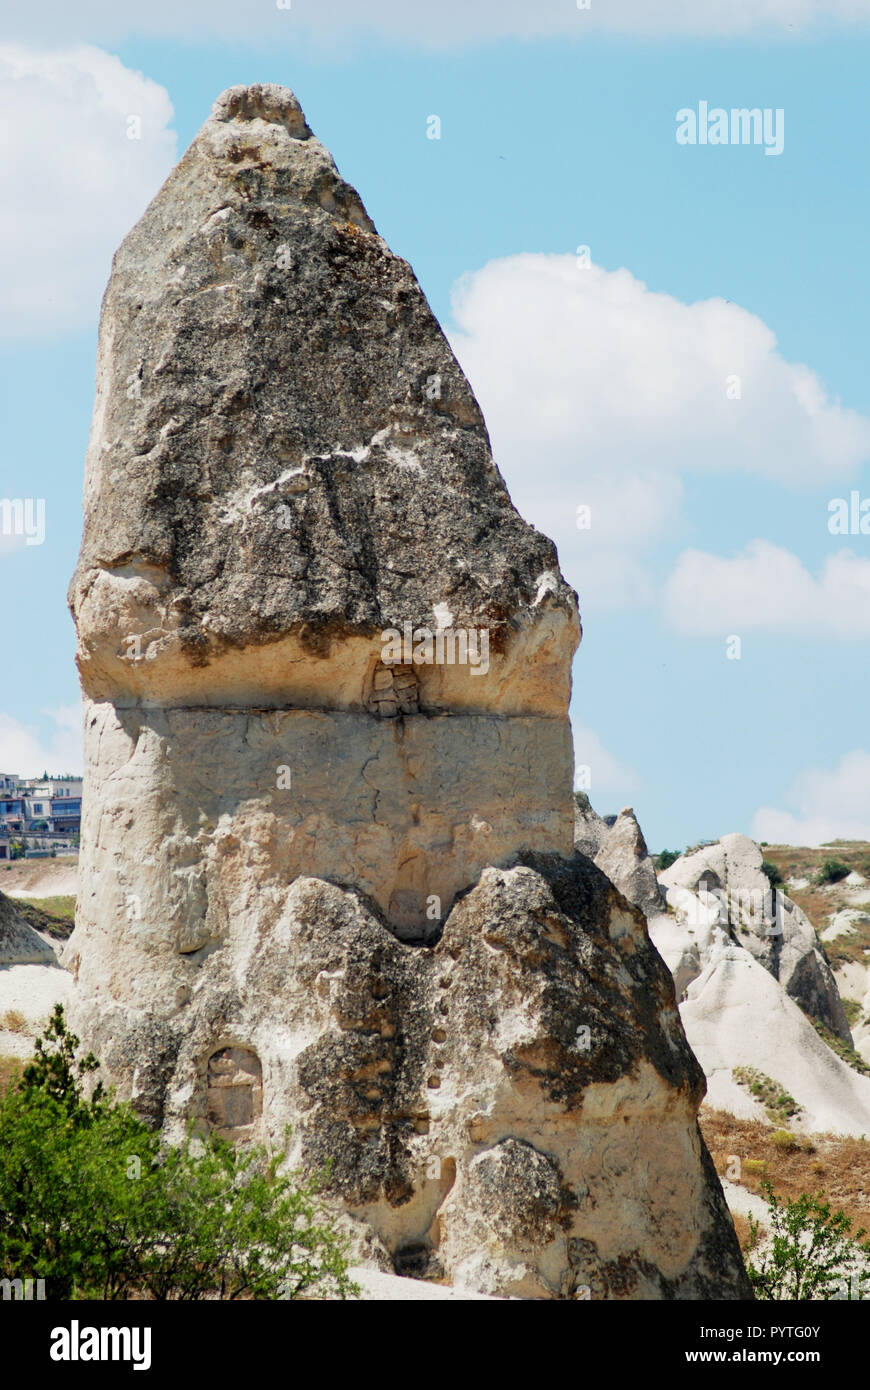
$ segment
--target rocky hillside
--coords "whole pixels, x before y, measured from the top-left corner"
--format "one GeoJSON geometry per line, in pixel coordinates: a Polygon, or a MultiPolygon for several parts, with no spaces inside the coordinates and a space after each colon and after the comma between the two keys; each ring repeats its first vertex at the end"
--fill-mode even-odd
{"type": "MultiPolygon", "coordinates": [[[[651,936],[673,974],[685,1033],[705,1072],[708,1092],[700,1121],[742,1241],[748,1238],[747,1214],[764,1216],[759,1185],[770,1177],[781,1194],[793,1196],[821,1182],[860,1224],[869,1224],[865,1177],[870,1150],[860,1137],[870,1133],[870,1081],[858,1070],[870,1051],[867,1017],[870,949],[870,844],[833,845],[819,850],[757,844],[738,834],[690,850],[658,872],[631,807],[604,819],[580,796],[575,798],[575,846],[646,916],[651,936]],[[765,896],[780,877],[779,934],[775,915],[764,924],[765,896]],[[740,1176],[734,1179],[734,1155],[741,1157],[740,1176]],[[760,915],[750,893],[761,893],[760,915]]],[[[40,1020],[57,998],[66,999],[72,979],[54,965],[47,949],[57,936],[30,931],[21,910],[38,926],[33,898],[21,896],[16,903],[0,900],[8,937],[0,1011],[0,1052],[7,1056],[26,1056],[40,1020]]],[[[16,894],[51,893],[55,879],[34,881],[30,864],[10,885],[16,894]]],[[[61,887],[75,889],[74,866],[50,866],[61,887]]],[[[369,1297],[394,1296],[377,1287],[369,1297]]],[[[367,1270],[364,1279],[390,1279],[367,1270]]]]}
{"type": "Polygon", "coordinates": [[[0,893],[0,1058],[25,1057],[32,1051],[33,1039],[57,1002],[67,1002],[72,982],[71,976],[58,966],[53,941],[46,932],[36,929],[13,900],[0,893]]]}
{"type": "MultiPolygon", "coordinates": [[[[831,1121],[832,1132],[855,1132],[837,1116],[776,1100],[790,1095],[774,1055],[788,1034],[791,1048],[800,1047],[820,1065],[828,1068],[831,1050],[859,1076],[870,1063],[870,842],[837,843],[818,849],[755,843],[737,834],[691,849],[659,873],[631,807],[607,818],[597,815],[584,796],[577,794],[575,816],[575,847],[594,862],[647,917],[655,943],[672,971],[690,1041],[708,1061],[711,1099],[747,1122],[759,1116],[805,1127],[808,1117],[831,1121]],[[722,1001],[718,996],[730,971],[738,974],[746,1009],[768,1007],[786,1016],[768,1048],[751,1033],[752,1058],[742,1069],[769,1078],[771,1085],[743,1080],[731,1085],[724,1072],[742,1071],[740,1061],[723,1069],[721,1051],[734,1029],[719,1030],[722,1001]],[[743,919],[718,944],[732,952],[692,990],[710,961],[712,926],[687,921],[693,894],[698,915],[715,920],[721,913],[721,901],[713,896],[723,884],[743,911],[743,919]],[[766,892],[780,876],[784,931],[782,943],[757,930],[747,891],[766,892]],[[747,952],[778,982],[778,992],[746,960],[747,952]],[[805,1017],[797,1017],[780,998],[783,991],[805,1017]],[[814,1039],[804,1026],[808,1019],[817,1035],[814,1039]],[[711,896],[706,907],[696,889],[711,896]],[[717,1048],[707,1036],[719,1034],[717,1048]]],[[[56,944],[67,931],[77,885],[76,861],[60,860],[11,865],[3,884],[24,923],[38,929],[44,942],[56,944]]],[[[48,1001],[51,991],[41,988],[35,996],[48,1001]]],[[[58,985],[58,973],[52,970],[48,983],[58,985]]]]}
{"type": "Polygon", "coordinates": [[[856,1050],[866,1063],[870,1064],[870,843],[862,841],[835,842],[817,849],[766,844],[762,846],[765,859],[774,865],[783,877],[786,890],[811,921],[830,962],[856,1050]]]}
{"type": "Polygon", "coordinates": [[[870,897],[860,866],[868,867],[866,847],[854,847],[839,865],[831,864],[837,850],[806,851],[760,845],[737,833],[691,848],[658,872],[630,807],[613,817],[599,818],[583,795],[577,797],[575,842],[645,914],[652,939],[671,970],[686,1034],[707,1078],[707,1103],[742,1119],[784,1124],[797,1133],[870,1134],[870,1075],[863,1053],[870,1030],[866,1022],[868,933],[861,901],[870,897]]]}

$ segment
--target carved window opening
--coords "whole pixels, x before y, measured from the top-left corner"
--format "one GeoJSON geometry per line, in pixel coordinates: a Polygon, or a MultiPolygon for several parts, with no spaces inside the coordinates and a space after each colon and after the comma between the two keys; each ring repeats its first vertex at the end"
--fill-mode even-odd
{"type": "Polygon", "coordinates": [[[262,1113],[262,1066],[254,1050],[241,1046],[229,1046],[218,1050],[209,1057],[207,1068],[207,1119],[209,1126],[219,1137],[235,1142],[244,1142],[251,1137],[255,1125],[262,1113]]]}

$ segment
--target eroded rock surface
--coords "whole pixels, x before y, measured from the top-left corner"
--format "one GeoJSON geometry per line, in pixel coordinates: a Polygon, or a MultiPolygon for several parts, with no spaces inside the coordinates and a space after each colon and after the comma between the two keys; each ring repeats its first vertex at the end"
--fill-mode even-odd
{"type": "Polygon", "coordinates": [[[153,897],[146,872],[154,826],[135,852],[141,797],[163,782],[169,820],[151,877],[172,901],[169,928],[189,936],[188,917],[199,922],[211,833],[246,844],[255,819],[283,878],[305,872],[362,887],[406,935],[422,937],[484,866],[521,847],[570,850],[569,726],[570,660],[580,635],[575,595],[560,576],[554,545],[518,517],[498,472],[477,403],[407,263],[391,253],[285,88],[231,89],[116,255],[103,309],[93,424],[86,469],[84,539],[71,591],[88,717],[90,844],[91,879],[106,833],[110,857],[125,818],[133,833],[122,863],[138,858],[137,884],[85,889],[153,897]],[[172,821],[183,779],[196,806],[172,821]]]}
{"type": "Polygon", "coordinates": [[[628,806],[621,811],[603,839],[594,858],[595,862],[627,898],[649,918],[666,910],[666,899],[657,879],[656,871],[642,832],[632,808],[628,806]]]}
{"type": "MultiPolygon", "coordinates": [[[[180,955],[165,941],[141,961],[135,997],[118,1002],[130,965],[121,958],[102,998],[89,1004],[87,1035],[145,1113],[179,1135],[189,1114],[206,1124],[215,1109],[215,1076],[240,1088],[235,1115],[250,1124],[244,1136],[280,1142],[285,1123],[293,1123],[290,1160],[315,1168],[330,1160],[335,1186],[371,1264],[484,1292],[537,1298],[574,1297],[586,1287],[594,1298],[728,1298],[749,1296],[733,1229],[695,1121],[705,1081],[683,1035],[667,970],[649,940],[642,917],[587,859],[530,855],[512,868],[490,868],[454,907],[434,949],[399,942],[358,894],[312,878],[297,878],[281,897],[270,895],[255,918],[231,918],[230,937],[203,959],[180,955]]],[[[212,1122],[226,1129],[225,1109],[212,1122]]]]}
{"type": "Polygon", "coordinates": [[[469,664],[418,665],[421,707],[564,714],[578,629],[575,597],[560,575],[554,545],[519,518],[494,463],[480,409],[408,264],[390,251],[286,88],[232,88],[216,102],[215,111],[116,255],[103,309],[93,425],[86,468],[84,540],[71,591],[79,638],[79,664],[86,695],[115,702],[361,709],[385,628],[488,630],[491,667],[485,678],[469,664]]]}
{"type": "MultiPolygon", "coordinates": [[[[561,577],[553,544],[518,517],[492,458],[480,410],[407,264],[392,254],[285,88],[231,89],[117,254],[102,314],[95,413],[87,463],[84,542],[71,593],[87,707],[85,804],[77,926],[66,953],[77,979],[73,1026],[151,1123],[179,1136],[189,1117],[240,1144],[292,1134],[290,1160],[314,1168],[331,1161],[336,1199],[367,1265],[483,1292],[550,1298],[747,1297],[737,1242],[695,1121],[704,1081],[683,1037],[670,979],[638,912],[572,845],[570,662],[580,634],[575,595],[561,577]]],[[[624,822],[618,864],[638,887],[639,830],[624,822]]]]}
{"type": "Polygon", "coordinates": [[[717,842],[677,859],[659,878],[680,925],[676,931],[688,937],[687,927],[700,952],[698,974],[715,923],[756,958],[809,1017],[816,1018],[851,1046],[851,1035],[834,977],[823,946],[806,914],[780,889],[773,899],[769,881],[762,869],[763,856],[760,846],[745,835],[727,834],[717,842]]]}

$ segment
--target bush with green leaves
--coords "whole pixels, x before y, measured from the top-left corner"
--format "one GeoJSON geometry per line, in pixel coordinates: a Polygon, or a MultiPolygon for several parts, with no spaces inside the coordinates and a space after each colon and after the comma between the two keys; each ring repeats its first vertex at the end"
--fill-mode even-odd
{"type": "Polygon", "coordinates": [[[800,1145],[794,1133],[786,1129],[777,1129],[771,1134],[770,1138],[774,1148],[784,1153],[791,1153],[799,1149],[800,1145]]]}
{"type": "Polygon", "coordinates": [[[809,1019],[813,1026],[825,1043],[848,1065],[859,1074],[870,1077],[870,1066],[858,1052],[818,1019],[809,1019]]]}
{"type": "Polygon", "coordinates": [[[784,884],[784,879],[780,870],[776,864],[766,859],[762,861],[762,871],[768,879],[771,889],[774,889],[784,884]]]}
{"type": "Polygon", "coordinates": [[[850,872],[849,866],[839,859],[834,858],[825,860],[820,869],[816,880],[819,885],[834,884],[846,878],[850,872]]]}
{"type": "Polygon", "coordinates": [[[656,871],[662,872],[668,869],[680,856],[680,852],[664,849],[656,855],[654,862],[656,871]]]}
{"type": "Polygon", "coordinates": [[[763,1241],[761,1224],[749,1216],[750,1244],[753,1256],[745,1265],[757,1298],[765,1300],[827,1300],[837,1296],[836,1290],[844,1285],[855,1287],[855,1269],[866,1278],[870,1268],[866,1262],[870,1247],[860,1243],[866,1231],[862,1228],[850,1236],[852,1221],[841,1209],[834,1213],[822,1194],[804,1194],[781,1205],[769,1181],[761,1184],[768,1205],[769,1237],[763,1241]]]}
{"type": "Polygon", "coordinates": [[[165,1147],[128,1104],[116,1103],[98,1084],[87,1097],[83,1080],[100,1065],[92,1055],[77,1057],[78,1039],[66,1029],[62,1006],[58,1005],[29,1065],[0,1099],[0,1278],[43,1278],[48,1299],[154,1299],[349,1297],[359,1292],[348,1276],[345,1247],[330,1226],[321,1202],[327,1175],[306,1179],[277,1172],[283,1156],[255,1147],[234,1147],[212,1136],[192,1134],[178,1147],[165,1147]]]}
{"type": "Polygon", "coordinates": [[[798,1114],[801,1108],[796,1100],[774,1079],[754,1068],[742,1066],[732,1068],[732,1075],[737,1082],[746,1087],[754,1097],[764,1104],[768,1118],[778,1125],[798,1114]]]}

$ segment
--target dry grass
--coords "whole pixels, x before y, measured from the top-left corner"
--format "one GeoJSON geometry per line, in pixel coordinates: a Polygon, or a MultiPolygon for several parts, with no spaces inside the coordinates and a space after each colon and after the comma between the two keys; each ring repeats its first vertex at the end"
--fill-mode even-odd
{"type": "Polygon", "coordinates": [[[30,1030],[25,1016],[18,1009],[10,1009],[0,1016],[0,1028],[10,1032],[27,1034],[30,1030]]]}
{"type": "Polygon", "coordinates": [[[821,930],[828,924],[828,920],[838,909],[840,905],[839,895],[829,892],[818,886],[812,885],[805,889],[793,889],[785,884],[785,892],[799,906],[815,925],[817,930],[821,930]]]}
{"type": "Polygon", "coordinates": [[[856,961],[862,964],[866,964],[866,956],[870,948],[870,925],[857,923],[852,931],[848,932],[832,941],[824,943],[827,956],[834,969],[838,964],[850,961],[856,961]]]}
{"type": "Polygon", "coordinates": [[[762,850],[765,859],[775,864],[785,880],[791,877],[809,879],[808,888],[794,890],[785,884],[785,891],[802,909],[819,931],[825,926],[829,917],[844,904],[845,898],[837,890],[846,887],[841,882],[824,888],[815,882],[825,860],[836,858],[870,880],[870,845],[864,842],[837,844],[835,850],[829,847],[816,849],[784,846],[764,846],[762,850]]]}
{"type": "Polygon", "coordinates": [[[75,898],[71,896],[62,896],[37,899],[16,898],[11,893],[9,896],[16,909],[33,928],[44,933],[57,940],[66,940],[71,934],[74,926],[75,898]]]}
{"type": "MultiPolygon", "coordinates": [[[[703,1106],[700,1115],[701,1129],[717,1170],[723,1177],[727,1173],[729,1156],[737,1156],[741,1161],[741,1185],[749,1191],[763,1196],[762,1183],[768,1179],[780,1200],[795,1199],[803,1193],[823,1193],[835,1209],[842,1208],[853,1221],[852,1236],[863,1226],[870,1230],[870,1140],[828,1135],[795,1136],[793,1144],[780,1138],[776,1129],[759,1121],[740,1120],[727,1113],[703,1106]]],[[[741,1229],[738,1217],[734,1222],[740,1237],[741,1229]]]]}
{"type": "Polygon", "coordinates": [[[851,842],[833,842],[831,846],[816,848],[766,845],[762,847],[764,858],[775,864],[786,879],[790,876],[815,879],[826,860],[837,858],[854,870],[870,878],[870,844],[861,841],[851,842]]]}
{"type": "MultiPolygon", "coordinates": [[[[784,891],[803,910],[819,934],[828,926],[833,915],[843,907],[856,905],[854,896],[843,881],[822,888],[815,881],[826,860],[837,859],[870,880],[870,845],[866,842],[834,842],[831,846],[815,849],[798,847],[765,845],[762,850],[764,857],[776,865],[785,880],[790,877],[805,878],[810,881],[806,889],[793,889],[785,883],[784,891]]],[[[823,945],[833,968],[848,962],[866,964],[870,948],[870,926],[859,924],[856,929],[823,945]]],[[[870,903],[870,883],[866,896],[870,903]]]]}

